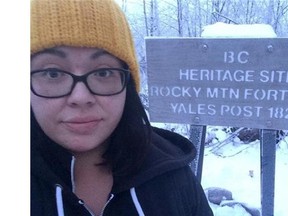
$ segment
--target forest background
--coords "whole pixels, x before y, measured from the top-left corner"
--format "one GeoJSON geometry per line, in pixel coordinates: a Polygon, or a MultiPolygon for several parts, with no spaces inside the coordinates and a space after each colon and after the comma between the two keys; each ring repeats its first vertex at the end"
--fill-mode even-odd
{"type": "MultiPolygon", "coordinates": [[[[271,26],[278,37],[288,37],[288,0],[116,0],[126,15],[130,24],[136,48],[141,75],[141,87],[140,96],[144,106],[149,114],[148,82],[145,43],[145,38],[150,37],[172,37],[195,38],[200,37],[205,27],[206,26],[221,22],[235,25],[242,24],[267,24],[271,26]]],[[[189,137],[190,125],[185,125],[165,124],[165,129],[179,129],[181,134],[189,137]]],[[[282,135],[278,138],[283,139],[288,133],[288,131],[282,131],[282,135]]],[[[263,35],[267,34],[263,31],[263,35]]],[[[256,34],[261,35],[261,33],[256,34]]]]}
{"type": "Polygon", "coordinates": [[[145,37],[201,37],[203,27],[217,22],[221,22],[233,24],[267,24],[271,25],[278,37],[288,37],[288,0],[117,0],[117,1],[126,15],[132,28],[132,33],[135,41],[136,49],[139,61],[142,78],[142,83],[141,96],[146,109],[148,109],[148,99],[147,74],[145,44],[145,37]]]}

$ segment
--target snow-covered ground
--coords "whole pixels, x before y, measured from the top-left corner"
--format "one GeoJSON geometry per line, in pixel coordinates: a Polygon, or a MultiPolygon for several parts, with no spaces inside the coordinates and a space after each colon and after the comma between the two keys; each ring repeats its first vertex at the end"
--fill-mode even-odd
{"type": "MultiPolygon", "coordinates": [[[[223,156],[217,156],[217,154],[211,152],[212,147],[205,148],[205,154],[203,168],[202,179],[201,183],[204,189],[210,187],[219,187],[227,189],[231,191],[233,195],[233,200],[246,203],[250,206],[261,209],[261,200],[260,177],[261,173],[260,166],[260,144],[259,140],[246,144],[232,140],[220,149],[219,149],[217,153],[223,156]]],[[[285,198],[288,193],[288,189],[287,185],[288,179],[288,137],[287,137],[278,144],[276,152],[276,163],[275,186],[275,199],[274,216],[287,216],[288,210],[288,206],[285,198]]],[[[219,207],[218,205],[210,204],[216,216],[243,216],[250,215],[242,208],[238,206],[232,207],[219,207]]],[[[227,134],[220,130],[219,130],[216,135],[219,141],[223,140],[227,138],[227,134]]]]}
{"type": "MultiPolygon", "coordinates": [[[[236,137],[233,139],[226,139],[231,135],[223,130],[224,127],[208,126],[206,136],[212,135],[214,139],[211,144],[205,147],[204,159],[201,184],[204,190],[210,187],[218,187],[226,189],[232,192],[234,201],[247,204],[249,206],[261,210],[261,182],[260,151],[260,141],[258,140],[245,144],[236,137]],[[215,152],[215,146],[225,140],[230,140],[224,145],[215,152]]],[[[288,179],[288,135],[284,139],[277,144],[276,153],[275,193],[274,216],[287,216],[288,208],[286,197],[288,193],[288,189],[287,185],[288,179]]],[[[245,209],[240,206],[229,207],[227,206],[221,207],[218,205],[210,203],[210,204],[215,216],[252,216],[245,209]]],[[[188,137],[187,130],[187,125],[152,123],[153,126],[159,127],[171,130],[172,127],[176,132],[184,136],[188,137]]]]}

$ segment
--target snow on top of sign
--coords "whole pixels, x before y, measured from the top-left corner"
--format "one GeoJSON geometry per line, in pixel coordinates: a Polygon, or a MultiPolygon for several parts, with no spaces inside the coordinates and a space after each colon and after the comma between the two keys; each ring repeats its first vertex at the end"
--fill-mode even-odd
{"type": "Polygon", "coordinates": [[[228,24],[220,22],[211,25],[208,25],[203,27],[203,31],[201,35],[201,37],[218,38],[272,38],[277,37],[277,36],[273,29],[270,25],[264,24],[228,24]]]}

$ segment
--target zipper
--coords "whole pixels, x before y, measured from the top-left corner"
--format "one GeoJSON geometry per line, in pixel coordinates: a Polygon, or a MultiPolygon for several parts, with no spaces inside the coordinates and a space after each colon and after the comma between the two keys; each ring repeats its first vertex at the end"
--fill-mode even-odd
{"type": "Polygon", "coordinates": [[[92,215],[90,216],[96,216],[89,208],[84,202],[85,201],[79,200],[79,204],[83,205],[86,210],[92,215]]]}
{"type": "MultiPolygon", "coordinates": [[[[70,173],[71,171],[71,178],[72,190],[74,194],[75,192],[75,185],[74,174],[75,158],[76,157],[72,156],[71,164],[71,168],[70,173]]],[[[110,194],[109,198],[102,209],[100,215],[98,216],[103,216],[103,214],[107,206],[114,197],[114,194],[110,194]]],[[[83,200],[79,199],[78,202],[79,204],[84,206],[87,211],[92,215],[90,216],[96,216],[89,208],[85,203],[83,200]]]]}
{"type": "MultiPolygon", "coordinates": [[[[103,216],[104,212],[106,208],[110,202],[114,197],[114,194],[110,194],[110,197],[109,198],[102,209],[100,215],[98,216],[103,216]]],[[[78,202],[79,204],[84,206],[87,211],[92,215],[90,216],[96,216],[89,208],[85,203],[84,201],[80,200],[78,202]]]]}
{"type": "Polygon", "coordinates": [[[114,197],[114,194],[110,194],[110,196],[106,203],[102,209],[101,214],[100,212],[100,216],[103,216],[105,210],[107,206],[114,197]]]}

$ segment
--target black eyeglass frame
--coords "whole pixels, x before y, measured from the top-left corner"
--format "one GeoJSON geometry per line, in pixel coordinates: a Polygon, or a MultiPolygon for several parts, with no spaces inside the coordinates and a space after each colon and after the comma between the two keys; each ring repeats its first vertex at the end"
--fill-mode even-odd
{"type": "Polygon", "coordinates": [[[71,94],[74,88],[78,82],[83,82],[84,84],[91,94],[101,96],[111,96],[119,94],[125,89],[130,79],[130,71],[125,69],[119,68],[102,68],[91,71],[83,75],[79,76],[63,70],[55,69],[48,69],[37,70],[31,71],[31,75],[30,86],[31,91],[36,95],[40,97],[47,98],[59,98],[67,96],[71,94]],[[58,96],[44,96],[40,94],[39,94],[34,90],[32,82],[32,75],[36,73],[44,72],[47,71],[51,71],[60,72],[68,75],[72,77],[73,81],[70,91],[68,93],[58,96]],[[110,94],[101,94],[93,92],[89,86],[87,80],[87,78],[89,75],[99,71],[106,71],[109,70],[115,70],[123,72],[124,76],[124,81],[122,87],[122,89],[114,93],[110,94]]]}

